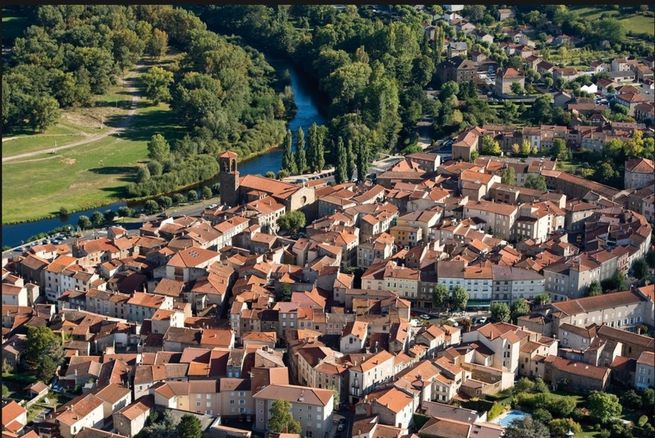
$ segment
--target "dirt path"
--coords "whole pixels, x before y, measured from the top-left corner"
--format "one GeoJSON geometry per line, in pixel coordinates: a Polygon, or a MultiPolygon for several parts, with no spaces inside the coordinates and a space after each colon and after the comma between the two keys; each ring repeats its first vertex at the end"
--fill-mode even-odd
{"type": "MultiPolygon", "coordinates": [[[[139,91],[135,84],[136,75],[128,77],[125,91],[132,95],[130,107],[124,120],[117,126],[101,134],[91,135],[81,140],[57,147],[53,148],[39,150],[27,153],[20,154],[2,158],[2,163],[28,158],[48,153],[53,154],[59,151],[98,141],[111,135],[120,136],[130,124],[132,120],[132,116],[136,113],[137,104],[141,97],[138,93],[139,91]]],[[[137,64],[131,72],[137,72],[143,68],[143,64],[137,64]]]]}

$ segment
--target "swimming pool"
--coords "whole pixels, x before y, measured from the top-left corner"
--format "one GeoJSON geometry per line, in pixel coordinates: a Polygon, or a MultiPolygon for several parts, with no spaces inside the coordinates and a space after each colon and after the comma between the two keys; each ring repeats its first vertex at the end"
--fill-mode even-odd
{"type": "Polygon", "coordinates": [[[524,418],[529,415],[523,411],[517,410],[511,410],[507,412],[507,413],[493,421],[503,427],[507,427],[515,420],[519,420],[524,418]]]}

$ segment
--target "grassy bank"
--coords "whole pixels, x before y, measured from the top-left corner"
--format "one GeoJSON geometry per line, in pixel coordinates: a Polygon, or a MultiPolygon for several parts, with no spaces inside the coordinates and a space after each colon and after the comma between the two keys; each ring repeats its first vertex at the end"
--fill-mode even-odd
{"type": "MultiPolygon", "coordinates": [[[[170,139],[179,137],[184,133],[167,104],[153,105],[143,99],[137,102],[136,112],[130,118],[128,128],[120,134],[112,134],[94,141],[51,153],[56,138],[58,147],[100,134],[125,123],[132,97],[125,84],[113,87],[104,95],[98,97],[93,108],[64,111],[58,124],[42,134],[27,135],[21,132],[15,139],[3,142],[3,154],[8,156],[29,152],[42,152],[2,164],[3,175],[2,200],[3,224],[34,220],[56,215],[62,205],[71,212],[100,207],[124,199],[124,188],[132,181],[137,165],[147,159],[147,142],[154,133],[161,133],[170,139]]],[[[131,72],[129,76],[137,78],[142,73],[131,72]]]]}

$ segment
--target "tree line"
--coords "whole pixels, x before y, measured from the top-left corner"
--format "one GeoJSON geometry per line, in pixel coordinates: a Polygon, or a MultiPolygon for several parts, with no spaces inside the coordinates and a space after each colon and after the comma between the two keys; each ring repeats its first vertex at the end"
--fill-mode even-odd
{"type": "Polygon", "coordinates": [[[151,20],[148,12],[149,6],[85,5],[40,5],[35,14],[35,24],[28,27],[21,37],[16,38],[11,49],[8,66],[2,77],[2,121],[7,131],[35,130],[41,132],[58,121],[59,109],[91,105],[94,96],[105,93],[122,72],[134,65],[139,58],[145,55],[159,56],[167,49],[169,34],[151,20]]]}

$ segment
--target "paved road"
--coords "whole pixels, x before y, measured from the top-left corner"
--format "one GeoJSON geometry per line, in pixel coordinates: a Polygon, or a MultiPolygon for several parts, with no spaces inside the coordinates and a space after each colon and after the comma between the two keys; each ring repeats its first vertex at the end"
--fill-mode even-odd
{"type": "MultiPolygon", "coordinates": [[[[127,93],[132,94],[131,104],[126,117],[119,125],[103,133],[89,136],[81,140],[61,146],[49,149],[43,149],[27,153],[20,154],[2,158],[2,163],[42,155],[46,153],[52,153],[98,141],[111,135],[120,135],[129,126],[136,111],[138,102],[142,97],[136,93],[139,91],[135,84],[135,78],[132,74],[127,80],[127,86],[124,88],[127,93]]],[[[137,64],[132,72],[139,71],[143,68],[143,64],[137,64]]]]}

